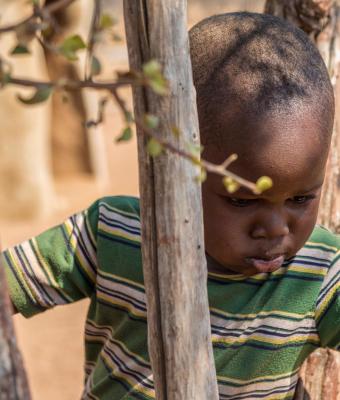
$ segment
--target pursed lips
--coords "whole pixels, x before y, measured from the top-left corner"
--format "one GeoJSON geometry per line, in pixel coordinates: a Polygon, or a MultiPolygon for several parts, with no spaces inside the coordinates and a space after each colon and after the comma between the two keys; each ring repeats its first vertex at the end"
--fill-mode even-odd
{"type": "Polygon", "coordinates": [[[256,269],[256,271],[269,273],[274,271],[281,267],[285,259],[284,254],[280,253],[282,254],[271,254],[273,255],[266,254],[265,256],[261,256],[247,257],[245,259],[246,263],[256,269]]]}

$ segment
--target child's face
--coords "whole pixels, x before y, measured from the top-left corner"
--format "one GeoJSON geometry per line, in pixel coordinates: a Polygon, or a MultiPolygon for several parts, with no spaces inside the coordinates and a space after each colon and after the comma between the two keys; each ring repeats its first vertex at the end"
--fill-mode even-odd
{"type": "Polygon", "coordinates": [[[244,121],[235,124],[225,123],[229,138],[223,146],[208,145],[202,156],[215,163],[220,163],[229,155],[234,152],[240,157],[229,169],[243,177],[255,182],[260,176],[267,175],[271,177],[274,183],[272,188],[261,195],[255,195],[243,187],[234,194],[229,194],[223,187],[221,176],[211,174],[203,185],[203,199],[206,251],[212,259],[208,258],[208,268],[213,271],[225,272],[229,270],[247,275],[263,272],[271,272],[279,268],[285,260],[295,255],[308,239],[316,222],[322,184],[324,177],[328,146],[320,142],[320,125],[312,117],[288,115],[281,117],[266,117],[259,121],[244,121]]]}

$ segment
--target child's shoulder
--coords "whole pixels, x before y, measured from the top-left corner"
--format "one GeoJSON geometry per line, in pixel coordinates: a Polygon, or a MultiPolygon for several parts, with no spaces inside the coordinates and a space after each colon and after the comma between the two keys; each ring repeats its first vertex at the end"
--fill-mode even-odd
{"type": "Polygon", "coordinates": [[[135,219],[139,219],[140,213],[139,198],[132,196],[116,195],[118,196],[108,196],[100,198],[92,204],[89,208],[89,212],[99,213],[99,215],[104,214],[110,214],[114,213],[123,215],[129,218],[135,219]]]}
{"type": "Polygon", "coordinates": [[[328,229],[320,225],[316,225],[307,243],[307,245],[312,245],[321,247],[325,249],[329,248],[330,251],[338,252],[340,249],[340,236],[334,233],[328,229]]]}

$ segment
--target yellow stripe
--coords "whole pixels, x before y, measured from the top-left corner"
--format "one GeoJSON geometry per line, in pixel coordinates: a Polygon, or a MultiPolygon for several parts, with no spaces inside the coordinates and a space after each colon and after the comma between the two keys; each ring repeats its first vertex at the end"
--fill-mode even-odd
{"type": "Polygon", "coordinates": [[[238,379],[234,378],[219,376],[217,376],[218,380],[221,381],[239,384],[246,385],[247,385],[265,380],[275,380],[293,377],[299,370],[301,368],[297,368],[289,373],[285,373],[276,375],[265,375],[260,377],[247,380],[238,379]]]}
{"type": "Polygon", "coordinates": [[[309,267],[305,267],[300,265],[296,265],[292,264],[293,265],[289,267],[289,271],[299,272],[312,274],[316,275],[325,276],[327,273],[327,267],[321,267],[313,269],[309,267]]]}
{"type": "Polygon", "coordinates": [[[126,309],[132,314],[138,317],[141,317],[146,318],[146,312],[136,311],[136,309],[130,304],[129,303],[117,300],[113,300],[112,297],[104,293],[100,292],[99,291],[97,297],[102,299],[111,304],[117,305],[122,307],[122,308],[126,309]]]}
{"type": "Polygon", "coordinates": [[[286,399],[288,395],[292,395],[293,396],[295,392],[295,387],[289,391],[279,395],[276,394],[272,397],[266,398],[266,400],[275,400],[286,399]]]}
{"type": "Polygon", "coordinates": [[[315,314],[313,312],[309,312],[305,314],[301,314],[288,312],[280,310],[262,311],[258,313],[246,314],[235,314],[226,312],[216,308],[210,307],[210,310],[215,312],[218,314],[228,317],[247,318],[251,318],[255,319],[256,317],[263,316],[269,316],[273,315],[273,318],[275,318],[274,314],[279,315],[284,317],[288,317],[301,320],[305,319],[307,317],[312,316],[315,314]]]}
{"type": "MultiPolygon", "coordinates": [[[[32,291],[31,286],[26,278],[26,276],[24,272],[20,262],[18,263],[17,263],[12,255],[11,249],[6,252],[11,260],[11,263],[14,268],[16,272],[16,274],[19,278],[20,283],[24,286],[32,303],[38,302],[41,306],[42,305],[33,295],[32,291]]],[[[14,274],[14,278],[16,281],[18,280],[14,274]]]]}
{"type": "Polygon", "coordinates": [[[60,287],[58,283],[55,279],[53,274],[51,272],[49,266],[45,261],[41,253],[40,252],[38,245],[35,239],[32,239],[31,242],[34,249],[36,253],[37,257],[40,262],[40,266],[41,264],[42,266],[43,271],[45,271],[52,285],[52,288],[59,292],[69,301],[73,301],[73,299],[60,287]]]}
{"type": "Polygon", "coordinates": [[[336,252],[338,251],[338,247],[332,246],[327,245],[321,242],[306,242],[306,245],[313,246],[317,246],[322,248],[326,250],[331,250],[336,252]]]}
{"type": "Polygon", "coordinates": [[[122,379],[129,384],[134,391],[137,391],[142,393],[152,398],[155,398],[155,391],[150,389],[145,388],[140,382],[134,383],[136,382],[131,381],[130,378],[126,377],[126,375],[119,371],[116,366],[109,357],[108,355],[103,352],[102,351],[101,356],[106,362],[109,366],[113,375],[122,379]]]}
{"type": "MultiPolygon", "coordinates": [[[[144,368],[150,367],[150,363],[135,353],[131,352],[124,344],[124,343],[115,339],[114,338],[113,340],[111,336],[111,340],[114,343],[119,343],[120,346],[123,347],[125,352],[130,356],[137,359],[142,363],[146,364],[144,368]]],[[[92,332],[90,336],[86,335],[85,336],[87,342],[99,342],[103,344],[106,342],[105,338],[104,338],[101,336],[97,336],[94,334],[92,332]]]]}
{"type": "Polygon", "coordinates": [[[133,217],[132,220],[139,222],[139,221],[140,220],[135,218],[139,216],[138,215],[135,211],[135,213],[131,213],[114,207],[108,204],[108,203],[103,202],[100,204],[105,204],[106,207],[111,210],[120,215],[126,216],[133,217]]]}
{"type": "Polygon", "coordinates": [[[100,231],[101,230],[117,237],[121,237],[121,238],[129,240],[134,242],[139,243],[141,242],[141,238],[139,234],[129,234],[125,230],[123,234],[123,228],[119,229],[115,228],[111,228],[106,226],[101,223],[99,227],[100,227],[100,231]]]}
{"type": "MultiPolygon", "coordinates": [[[[113,331],[112,326],[104,325],[98,325],[93,321],[91,319],[91,324],[87,325],[90,326],[94,325],[97,329],[102,330],[100,329],[105,329],[110,331],[110,336],[112,337],[108,337],[112,340],[113,343],[119,343],[120,346],[124,348],[125,352],[129,354],[130,356],[135,358],[139,360],[143,363],[148,365],[148,366],[152,365],[149,362],[137,354],[131,351],[126,347],[124,343],[116,339],[113,339],[113,331]]],[[[103,342],[107,341],[102,336],[97,338],[100,340],[103,342]]],[[[93,337],[93,332],[92,335],[87,339],[91,342],[91,337],[93,337]]]]}
{"type": "Polygon", "coordinates": [[[88,219],[87,218],[88,212],[87,209],[85,213],[84,211],[84,217],[86,225],[88,229],[89,235],[91,239],[91,242],[94,247],[96,247],[96,239],[93,234],[91,225],[88,219]]]}
{"type": "Polygon", "coordinates": [[[74,231],[74,226],[70,220],[69,220],[64,223],[64,225],[66,230],[69,236],[70,241],[69,242],[71,245],[73,251],[76,255],[82,269],[86,274],[92,283],[95,283],[96,279],[96,275],[90,267],[87,261],[82,254],[79,249],[78,244],[77,246],[79,235],[74,231]]]}
{"type": "Polygon", "coordinates": [[[105,276],[109,278],[113,278],[117,280],[118,282],[121,281],[126,283],[132,286],[138,287],[145,291],[145,286],[136,282],[120,276],[102,271],[100,271],[100,275],[105,276]]]}
{"type": "Polygon", "coordinates": [[[286,338],[276,339],[266,337],[268,336],[256,335],[252,335],[248,337],[244,338],[240,338],[236,340],[234,338],[230,339],[219,337],[215,338],[215,337],[212,338],[212,342],[215,343],[236,344],[240,344],[252,341],[257,341],[265,343],[273,344],[281,345],[279,344],[294,343],[305,342],[307,339],[315,343],[319,343],[320,342],[319,338],[317,334],[308,334],[299,336],[290,339],[286,338]]]}
{"type": "Polygon", "coordinates": [[[340,286],[340,282],[338,281],[332,288],[327,294],[324,298],[322,302],[320,307],[317,309],[315,314],[317,319],[318,319],[323,312],[327,307],[331,301],[335,293],[340,286]]]}

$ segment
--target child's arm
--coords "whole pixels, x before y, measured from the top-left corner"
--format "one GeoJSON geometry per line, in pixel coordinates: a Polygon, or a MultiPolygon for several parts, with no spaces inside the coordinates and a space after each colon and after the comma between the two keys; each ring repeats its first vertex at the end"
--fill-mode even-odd
{"type": "Polygon", "coordinates": [[[74,215],[60,225],[50,229],[36,237],[4,251],[1,255],[6,272],[11,300],[14,306],[14,312],[19,312],[28,317],[60,304],[67,304],[92,295],[96,278],[97,264],[96,249],[98,214],[98,202],[95,202],[89,209],[74,215]]]}

